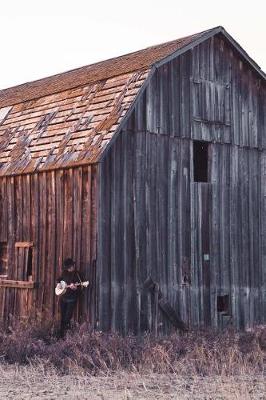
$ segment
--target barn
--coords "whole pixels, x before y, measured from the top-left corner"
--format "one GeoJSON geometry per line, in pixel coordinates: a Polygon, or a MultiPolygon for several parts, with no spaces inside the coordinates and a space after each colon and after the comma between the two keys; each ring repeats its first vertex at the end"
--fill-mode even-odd
{"type": "Polygon", "coordinates": [[[80,302],[76,318],[89,320],[92,327],[100,330],[138,333],[149,331],[169,332],[175,324],[175,318],[190,327],[204,327],[222,328],[230,325],[242,329],[266,322],[266,95],[265,74],[222,26],[200,33],[50,77],[0,91],[0,319],[7,322],[11,318],[52,318],[58,314],[58,300],[54,294],[55,281],[61,270],[64,258],[72,257],[91,284],[80,302]]]}

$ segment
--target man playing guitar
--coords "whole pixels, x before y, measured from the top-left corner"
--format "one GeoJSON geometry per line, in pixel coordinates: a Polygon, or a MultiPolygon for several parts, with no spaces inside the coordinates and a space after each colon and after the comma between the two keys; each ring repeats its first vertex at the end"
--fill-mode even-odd
{"type": "Polygon", "coordinates": [[[61,324],[60,327],[60,337],[64,337],[66,330],[70,328],[70,322],[79,297],[82,290],[82,276],[80,272],[75,269],[75,262],[70,258],[64,259],[63,271],[61,275],[57,280],[56,294],[58,294],[57,292],[61,290],[63,294],[60,297],[61,324]],[[63,285],[65,285],[65,291],[64,289],[63,285]]]}

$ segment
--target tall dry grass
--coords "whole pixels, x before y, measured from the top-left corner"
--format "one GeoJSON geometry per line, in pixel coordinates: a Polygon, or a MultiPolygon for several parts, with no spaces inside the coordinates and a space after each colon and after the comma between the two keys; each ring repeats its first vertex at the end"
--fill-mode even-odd
{"type": "Polygon", "coordinates": [[[180,375],[198,375],[203,376],[220,375],[229,376],[247,374],[264,374],[266,370],[266,327],[262,327],[248,333],[240,333],[229,331],[221,333],[210,331],[193,331],[181,336],[177,334],[165,337],[155,338],[148,334],[141,337],[132,336],[122,337],[117,334],[110,334],[99,332],[90,332],[86,324],[78,326],[67,334],[64,340],[57,340],[55,329],[52,324],[47,322],[46,326],[20,324],[6,330],[0,329],[0,362],[22,364],[31,364],[39,361],[45,366],[54,367],[59,373],[69,373],[76,371],[87,373],[94,375],[116,371],[126,371],[140,373],[146,372],[159,373],[174,373],[180,375]]]}

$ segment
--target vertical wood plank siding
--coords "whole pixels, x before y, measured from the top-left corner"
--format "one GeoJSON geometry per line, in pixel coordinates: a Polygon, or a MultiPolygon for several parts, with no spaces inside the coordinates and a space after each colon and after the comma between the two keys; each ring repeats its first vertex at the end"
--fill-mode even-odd
{"type": "Polygon", "coordinates": [[[38,315],[44,318],[55,315],[58,309],[58,301],[54,294],[55,278],[60,274],[63,261],[65,257],[73,257],[76,261],[78,266],[91,283],[91,287],[83,296],[81,308],[83,318],[87,317],[94,325],[95,317],[95,266],[93,262],[96,258],[96,198],[97,170],[96,165],[76,168],[46,172],[35,174],[0,178],[0,187],[1,194],[0,209],[1,220],[0,241],[8,243],[8,279],[20,279],[20,262],[13,257],[24,249],[15,252],[15,242],[33,242],[33,265],[32,278],[37,284],[37,288],[14,288],[0,287],[0,318],[6,320],[12,315],[15,316],[26,317],[38,315]]]}
{"type": "MultiPolygon", "coordinates": [[[[265,85],[226,42],[218,35],[157,69],[122,130],[103,160],[99,168],[98,274],[99,325],[101,329],[125,332],[152,329],[153,297],[143,287],[144,280],[149,276],[159,283],[162,293],[190,326],[225,326],[229,324],[242,328],[266,322],[266,159],[265,152],[266,122],[266,96],[265,85]],[[209,179],[207,183],[193,182],[193,140],[209,141],[209,179]],[[217,311],[217,296],[230,295],[229,315],[217,311]]],[[[161,331],[170,331],[165,319],[160,315],[161,331]]]]}

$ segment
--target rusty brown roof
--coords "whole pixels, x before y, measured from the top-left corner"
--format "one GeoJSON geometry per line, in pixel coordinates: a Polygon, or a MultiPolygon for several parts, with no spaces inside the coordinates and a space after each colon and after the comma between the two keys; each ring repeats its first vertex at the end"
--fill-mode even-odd
{"type": "Polygon", "coordinates": [[[0,91],[0,174],[15,174],[79,164],[96,162],[104,148],[113,136],[117,128],[139,91],[149,72],[152,65],[199,38],[207,31],[201,33],[155,46],[119,57],[18,86],[0,91]]]}

